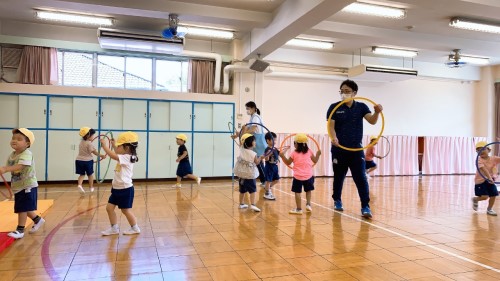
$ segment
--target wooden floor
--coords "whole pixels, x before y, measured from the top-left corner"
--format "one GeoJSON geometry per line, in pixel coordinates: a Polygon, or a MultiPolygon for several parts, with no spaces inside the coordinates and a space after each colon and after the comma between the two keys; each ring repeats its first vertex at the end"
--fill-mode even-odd
{"type": "MultiPolygon", "coordinates": [[[[109,195],[110,184],[101,186],[94,195],[81,197],[74,186],[40,186],[38,195],[40,199],[54,199],[54,204],[45,215],[47,222],[39,232],[17,241],[0,255],[0,280],[261,280],[500,280],[500,218],[485,215],[486,203],[481,201],[479,212],[472,211],[473,176],[425,176],[420,177],[377,177],[370,180],[373,218],[370,222],[360,218],[360,205],[356,190],[351,179],[346,180],[343,197],[345,212],[333,212],[331,178],[318,178],[313,196],[313,214],[289,215],[288,211],[294,207],[293,195],[290,191],[291,179],[283,179],[275,191],[277,201],[257,201],[262,213],[237,209],[238,195],[231,181],[205,181],[200,188],[184,181],[182,189],[171,189],[172,182],[148,184],[136,182],[136,195],[133,209],[143,232],[137,236],[124,236],[102,237],[99,232],[110,227],[104,206],[109,195]]],[[[122,231],[128,228],[126,220],[122,215],[120,222],[122,231]]],[[[500,201],[494,209],[500,213],[500,201]]],[[[259,186],[259,198],[263,197],[259,186]]]]}

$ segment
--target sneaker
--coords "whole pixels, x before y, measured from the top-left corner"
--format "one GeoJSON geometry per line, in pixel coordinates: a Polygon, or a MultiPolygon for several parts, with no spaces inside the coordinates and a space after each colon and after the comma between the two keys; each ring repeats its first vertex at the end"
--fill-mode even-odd
{"type": "Polygon", "coordinates": [[[251,206],[250,204],[250,209],[254,211],[255,212],[260,212],[261,210],[256,206],[252,204],[251,206]]]}
{"type": "Polygon", "coordinates": [[[246,204],[240,204],[239,207],[239,209],[244,209],[248,208],[248,205],[246,204]]]}
{"type": "Polygon", "coordinates": [[[118,235],[119,233],[119,228],[110,227],[110,228],[106,230],[101,232],[102,235],[105,236],[114,235],[118,235]]]}
{"type": "Polygon", "coordinates": [[[37,231],[45,222],[46,221],[42,218],[40,218],[39,222],[33,225],[31,229],[30,228],[29,233],[33,233],[37,231]]]}
{"type": "Polygon", "coordinates": [[[140,234],[141,231],[139,227],[137,225],[133,227],[132,227],[129,229],[124,231],[123,234],[125,235],[129,235],[140,234]]]}
{"type": "Polygon", "coordinates": [[[181,184],[180,183],[177,183],[171,187],[175,188],[181,188],[181,184]]]}
{"type": "Polygon", "coordinates": [[[78,186],[78,191],[79,189],[80,194],[83,194],[81,195],[85,194],[85,191],[82,186],[78,186]]]}
{"type": "Polygon", "coordinates": [[[15,239],[20,239],[24,237],[24,233],[21,233],[16,230],[17,231],[15,231],[10,232],[6,235],[15,239]]]}
{"type": "Polygon", "coordinates": [[[497,216],[497,213],[493,210],[489,209],[491,210],[487,210],[487,215],[493,216],[497,216]]]}
{"type": "Polygon", "coordinates": [[[363,207],[361,210],[362,216],[365,218],[372,218],[372,216],[371,211],[369,207],[363,207]]]}
{"type": "Polygon", "coordinates": [[[95,187],[90,187],[90,192],[93,193],[95,189],[93,188],[95,187]]]}
{"type": "Polygon", "coordinates": [[[301,215],[303,213],[302,209],[298,209],[296,208],[291,210],[290,209],[289,214],[294,214],[301,215]]]}
{"type": "Polygon", "coordinates": [[[199,177],[198,176],[197,181],[198,187],[201,183],[201,179],[203,178],[199,177]]]}
{"type": "Polygon", "coordinates": [[[478,202],[475,197],[472,198],[473,210],[476,211],[478,210],[478,202]]]}
{"type": "Polygon", "coordinates": [[[265,194],[264,194],[263,198],[269,200],[274,200],[276,199],[272,193],[270,192],[265,194]]]}
{"type": "Polygon", "coordinates": [[[343,209],[344,211],[343,206],[341,201],[334,201],[334,210],[339,211],[343,211],[343,209]]]}
{"type": "Polygon", "coordinates": [[[306,212],[312,212],[312,208],[311,205],[307,204],[306,205],[306,212]]]}

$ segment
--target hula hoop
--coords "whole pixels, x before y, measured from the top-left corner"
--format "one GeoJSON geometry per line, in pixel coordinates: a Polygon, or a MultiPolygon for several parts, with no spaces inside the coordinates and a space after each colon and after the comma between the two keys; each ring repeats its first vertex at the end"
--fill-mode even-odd
{"type": "MultiPolygon", "coordinates": [[[[285,147],[284,144],[287,140],[293,136],[297,135],[294,133],[295,134],[290,134],[290,135],[284,138],[280,146],[280,153],[282,149],[283,148],[285,147]]],[[[316,146],[318,151],[320,150],[320,147],[318,142],[313,138],[310,135],[306,134],[307,137],[314,142],[316,146]]],[[[284,163],[288,168],[292,169],[293,168],[289,165],[285,163],[284,163]]],[[[313,168],[316,164],[318,163],[313,163],[313,168]]]]}
{"type": "Polygon", "coordinates": [[[9,195],[10,196],[5,195],[5,193],[2,193],[4,192],[0,190],[0,193],[10,200],[11,198],[12,200],[13,196],[12,190],[9,184],[4,177],[3,174],[0,174],[0,176],[2,179],[4,183],[6,188],[7,188],[9,195]]]}
{"type": "MultiPolygon", "coordinates": [[[[500,142],[493,142],[489,143],[482,148],[481,148],[477,154],[476,159],[476,168],[480,176],[484,178],[487,182],[488,180],[481,171],[478,166],[479,164],[479,157],[483,150],[487,148],[489,146],[495,144],[500,144],[500,142]]],[[[496,184],[500,184],[500,182],[493,182],[496,184]]]]}
{"type": "MultiPolygon", "coordinates": [[[[387,147],[388,147],[387,151],[384,156],[382,156],[378,159],[383,159],[387,157],[389,155],[391,148],[391,144],[387,137],[383,136],[380,137],[384,139],[385,139],[387,143],[387,147]]],[[[378,145],[378,142],[377,143],[378,145]]]]}
{"type": "MultiPolygon", "coordinates": [[[[236,128],[235,128],[233,123],[230,121],[229,120],[228,125],[229,133],[230,131],[231,135],[234,135],[235,131],[236,133],[236,128]]],[[[239,146],[240,144],[234,139],[233,138],[234,143],[239,146]]]]}
{"type": "MultiPolygon", "coordinates": [[[[251,123],[246,123],[246,124],[242,126],[242,130],[240,130],[238,139],[242,140],[241,139],[242,133],[244,127],[250,125],[258,125],[262,127],[268,131],[269,132],[271,132],[268,128],[263,125],[259,123],[249,122],[251,123]]],[[[273,149],[275,146],[274,136],[273,138],[271,134],[272,146],[273,149]]],[[[264,154],[265,157],[269,156],[272,152],[272,149],[271,149],[268,151],[269,152],[264,154]]]]}
{"type": "MultiPolygon", "coordinates": [[[[100,134],[102,135],[99,135],[90,140],[92,142],[97,139],[101,139],[99,138],[103,137],[107,138],[110,145],[110,149],[111,147],[111,142],[110,138],[106,135],[104,134],[100,134]]],[[[100,159],[98,160],[93,161],[94,163],[99,162],[103,160],[101,157],[97,157],[100,159]]],[[[99,151],[100,153],[100,150],[99,151]]]]}
{"type": "MultiPolygon", "coordinates": [[[[109,157],[106,170],[102,178],[102,180],[97,177],[96,176],[96,180],[99,184],[102,183],[103,183],[106,178],[107,174],[109,171],[111,161],[111,157],[109,157]]],[[[107,132],[107,133],[103,135],[99,135],[99,137],[102,136],[104,136],[108,138],[109,141],[109,138],[108,135],[112,136],[111,137],[112,140],[113,138],[113,133],[110,131],[107,132]]],[[[112,145],[110,140],[109,142],[110,148],[111,149],[112,149],[112,145]]],[[[100,146],[99,152],[101,151],[101,147],[100,146]]],[[[96,168],[97,166],[97,161],[96,163],[96,168]]]]}
{"type": "MultiPolygon", "coordinates": [[[[367,98],[359,97],[356,97],[352,98],[346,99],[340,102],[332,111],[329,115],[328,119],[327,120],[327,129],[330,140],[333,141],[329,124],[333,115],[340,106],[347,102],[358,99],[367,101],[371,103],[375,106],[377,105],[375,102],[367,98]]],[[[374,144],[370,143],[366,146],[361,148],[351,148],[345,147],[339,144],[337,145],[341,148],[348,151],[360,151],[373,146],[374,144]]],[[[381,130],[376,139],[376,143],[378,141],[382,135],[385,127],[385,120],[382,111],[378,113],[381,115],[382,125],[381,130]]]]}

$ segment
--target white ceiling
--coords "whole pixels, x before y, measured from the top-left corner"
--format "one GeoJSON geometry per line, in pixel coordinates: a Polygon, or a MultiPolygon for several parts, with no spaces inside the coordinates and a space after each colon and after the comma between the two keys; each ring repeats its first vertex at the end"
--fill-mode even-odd
{"type": "Polygon", "coordinates": [[[415,49],[419,51],[418,61],[442,63],[453,49],[461,49],[463,54],[491,57],[494,64],[500,63],[500,35],[454,29],[448,26],[450,19],[457,16],[500,22],[500,0],[402,0],[398,1],[386,0],[375,1],[369,0],[363,1],[390,5],[407,9],[407,18],[400,20],[388,19],[348,14],[339,10],[356,0],[187,0],[181,1],[150,0],[2,0],[0,4],[0,19],[35,22],[39,22],[33,17],[33,8],[49,8],[107,15],[116,18],[116,28],[130,28],[161,32],[166,26],[169,13],[177,13],[181,23],[203,25],[229,28],[237,31],[237,37],[243,40],[245,47],[245,59],[259,53],[264,57],[283,45],[287,41],[299,35],[334,40],[335,46],[334,53],[370,55],[371,46],[388,46],[415,49]]]}

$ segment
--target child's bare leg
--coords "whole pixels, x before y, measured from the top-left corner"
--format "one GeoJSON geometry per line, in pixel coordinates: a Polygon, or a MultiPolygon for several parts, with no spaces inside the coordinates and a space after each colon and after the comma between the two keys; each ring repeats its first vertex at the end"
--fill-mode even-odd
{"type": "Polygon", "coordinates": [[[295,198],[297,209],[301,210],[302,209],[301,206],[301,193],[297,193],[296,191],[295,196],[295,198]]]}
{"type": "Polygon", "coordinates": [[[93,190],[94,178],[94,174],[90,175],[88,177],[89,184],[89,188],[91,189],[91,191],[93,190]]]}
{"type": "Polygon", "coordinates": [[[184,177],[197,181],[198,178],[199,177],[193,174],[189,174],[184,177]]]}
{"type": "Polygon", "coordinates": [[[373,168],[369,168],[366,172],[368,174],[377,169],[375,168],[377,167],[371,167],[373,168]]]}
{"type": "Polygon", "coordinates": [[[106,212],[107,210],[109,220],[111,225],[117,225],[117,216],[114,210],[116,206],[116,205],[109,203],[106,206],[106,212]]]}
{"type": "Polygon", "coordinates": [[[135,215],[132,213],[131,209],[121,209],[122,212],[126,217],[130,225],[130,226],[134,226],[138,223],[137,222],[135,215]]]}
{"type": "Polygon", "coordinates": [[[481,195],[483,196],[476,196],[475,199],[477,201],[481,201],[486,200],[490,197],[486,195],[481,195]]]}
{"type": "Polygon", "coordinates": [[[78,186],[82,186],[85,175],[80,175],[78,178],[78,186]]]}
{"type": "Polygon", "coordinates": [[[18,226],[20,226],[24,227],[26,224],[27,216],[27,212],[22,212],[18,213],[18,226]]]}
{"type": "Polygon", "coordinates": [[[492,209],[496,199],[496,196],[492,196],[494,197],[490,197],[489,200],[487,209],[490,210],[492,209]]]}
{"type": "Polygon", "coordinates": [[[265,187],[265,191],[267,194],[270,190],[271,185],[272,187],[272,182],[267,181],[266,180],[265,185],[264,189],[265,187]]]}
{"type": "Polygon", "coordinates": [[[311,191],[307,191],[306,194],[306,204],[310,206],[311,204],[311,196],[312,192],[311,191]]]}
{"type": "Polygon", "coordinates": [[[255,192],[253,192],[249,194],[250,199],[250,203],[253,205],[255,205],[255,196],[256,198],[255,192]]]}
{"type": "Polygon", "coordinates": [[[35,219],[33,218],[37,217],[37,215],[35,211],[31,211],[27,212],[27,217],[31,218],[29,219],[35,219]]]}
{"type": "Polygon", "coordinates": [[[182,180],[182,177],[178,176],[177,177],[177,184],[180,184],[182,180]]]}
{"type": "Polygon", "coordinates": [[[245,193],[241,193],[240,191],[239,195],[239,199],[240,205],[243,204],[244,204],[244,199],[245,193]]]}

